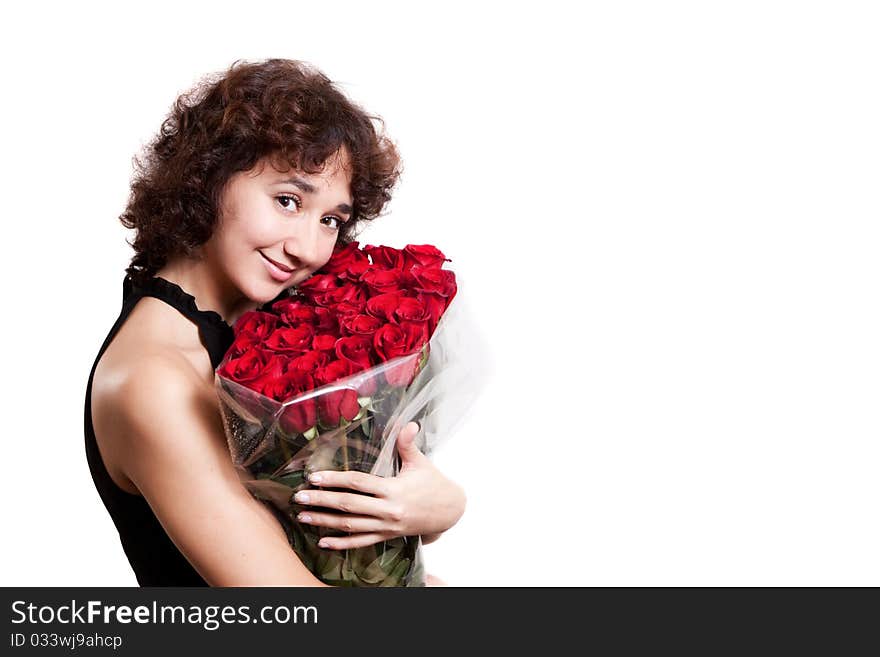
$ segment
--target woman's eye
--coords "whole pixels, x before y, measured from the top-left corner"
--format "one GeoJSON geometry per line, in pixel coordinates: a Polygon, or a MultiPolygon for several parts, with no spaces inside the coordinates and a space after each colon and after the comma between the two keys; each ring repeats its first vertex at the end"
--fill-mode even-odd
{"type": "Polygon", "coordinates": [[[292,195],[283,194],[276,197],[285,209],[290,209],[290,207],[281,201],[286,200],[292,200],[297,210],[300,206],[300,202],[298,198],[292,195]]]}
{"type": "Polygon", "coordinates": [[[338,218],[334,216],[326,216],[322,219],[331,219],[335,221],[336,222],[335,226],[332,227],[336,230],[337,230],[341,227],[342,221],[338,218]]]}

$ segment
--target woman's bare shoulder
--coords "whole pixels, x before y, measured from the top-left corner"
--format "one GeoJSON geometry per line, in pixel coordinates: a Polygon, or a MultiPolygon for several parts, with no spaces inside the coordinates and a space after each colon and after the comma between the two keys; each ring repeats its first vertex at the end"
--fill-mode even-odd
{"type": "Polygon", "coordinates": [[[100,359],[93,378],[93,397],[107,399],[115,404],[121,387],[141,379],[145,376],[178,378],[196,375],[204,382],[206,372],[200,372],[196,367],[211,361],[199,341],[197,328],[174,308],[159,299],[144,296],[135,306],[100,359]]]}
{"type": "Polygon", "coordinates": [[[92,424],[104,463],[112,479],[122,488],[136,494],[137,489],[125,472],[124,461],[130,449],[131,424],[142,420],[142,416],[156,412],[156,404],[170,392],[190,398],[204,398],[212,394],[206,388],[204,374],[197,371],[189,354],[192,346],[176,334],[179,328],[167,323],[180,320],[177,311],[158,299],[146,298],[139,301],[100,359],[94,373],[91,390],[92,424]]]}

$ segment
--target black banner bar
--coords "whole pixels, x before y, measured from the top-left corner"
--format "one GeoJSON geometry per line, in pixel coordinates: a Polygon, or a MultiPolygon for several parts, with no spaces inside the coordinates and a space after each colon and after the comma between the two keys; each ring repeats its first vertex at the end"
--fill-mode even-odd
{"type": "Polygon", "coordinates": [[[793,641],[808,638],[815,648],[827,639],[837,652],[873,625],[878,599],[874,589],[546,588],[476,588],[442,587],[399,589],[355,588],[58,588],[1,588],[5,634],[0,654],[12,655],[51,651],[57,654],[185,654],[194,649],[205,655],[258,654],[262,651],[288,655],[315,650],[331,655],[420,650],[426,646],[469,654],[476,643],[510,647],[569,648],[595,646],[600,639],[619,651],[646,645],[718,647],[758,648],[752,637],[760,634],[763,647],[790,648],[793,641]],[[708,633],[710,644],[699,642],[708,633]]]}

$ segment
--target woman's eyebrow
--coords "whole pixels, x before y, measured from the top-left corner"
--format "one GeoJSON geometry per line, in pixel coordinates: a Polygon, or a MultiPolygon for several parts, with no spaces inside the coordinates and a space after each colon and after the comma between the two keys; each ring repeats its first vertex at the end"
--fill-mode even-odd
{"type": "Polygon", "coordinates": [[[306,193],[313,193],[317,190],[315,187],[300,177],[292,176],[291,177],[277,180],[275,184],[292,184],[296,186],[306,193]]]}
{"type": "MultiPolygon", "coordinates": [[[[302,178],[295,176],[291,176],[291,177],[279,180],[275,184],[291,184],[297,187],[305,193],[312,194],[316,192],[316,188],[302,178]]],[[[339,211],[348,215],[352,214],[352,208],[349,204],[341,203],[335,208],[339,211]]]]}

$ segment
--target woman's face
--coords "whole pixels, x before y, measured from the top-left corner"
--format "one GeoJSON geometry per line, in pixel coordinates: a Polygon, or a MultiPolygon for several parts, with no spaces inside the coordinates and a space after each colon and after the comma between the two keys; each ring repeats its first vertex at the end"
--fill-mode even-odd
{"type": "Polygon", "coordinates": [[[291,169],[285,172],[276,169],[268,158],[264,158],[250,171],[237,173],[230,178],[222,196],[218,223],[212,236],[205,246],[205,252],[225,278],[246,297],[262,304],[274,298],[284,289],[299,284],[330,259],[342,223],[350,219],[352,201],[347,156],[344,150],[328,160],[322,172],[310,175],[291,169]]]}

